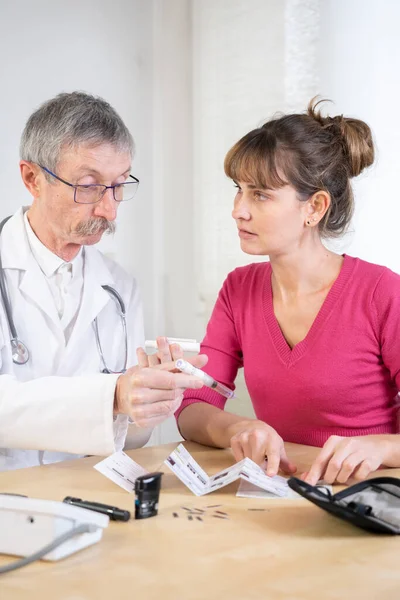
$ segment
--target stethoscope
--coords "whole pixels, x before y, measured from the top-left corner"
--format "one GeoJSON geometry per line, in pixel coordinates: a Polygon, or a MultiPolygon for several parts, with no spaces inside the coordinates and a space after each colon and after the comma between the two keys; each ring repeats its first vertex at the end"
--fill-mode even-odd
{"type": "Polygon", "coordinates": [[[102,365],[102,373],[108,374],[115,373],[124,373],[127,367],[128,349],[128,343],[126,321],[126,311],[125,304],[120,294],[112,287],[108,285],[102,285],[103,289],[108,292],[115,301],[117,305],[117,310],[121,319],[124,338],[124,363],[122,371],[113,371],[107,367],[101,345],[100,340],[97,317],[93,320],[93,325],[95,332],[96,342],[102,365]]]}
{"type": "MultiPolygon", "coordinates": [[[[1,254],[0,255],[0,292],[10,332],[10,341],[13,363],[17,365],[25,365],[31,356],[27,347],[18,337],[12,314],[11,307],[6,287],[5,279],[2,265],[1,254]]],[[[102,368],[102,373],[110,374],[113,373],[123,373],[126,371],[128,354],[128,346],[126,322],[126,311],[125,304],[120,294],[112,287],[108,285],[102,285],[102,287],[116,301],[118,313],[121,319],[124,337],[124,365],[122,371],[115,371],[108,368],[105,360],[100,341],[97,317],[94,319],[93,324],[96,339],[96,343],[100,357],[102,368]]],[[[5,224],[12,216],[9,216],[0,223],[0,235],[5,224]]]]}

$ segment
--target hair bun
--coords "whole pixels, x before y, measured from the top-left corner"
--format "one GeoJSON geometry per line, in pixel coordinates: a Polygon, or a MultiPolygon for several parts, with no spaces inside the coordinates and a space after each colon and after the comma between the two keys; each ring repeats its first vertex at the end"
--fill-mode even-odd
{"type": "Polygon", "coordinates": [[[374,161],[374,146],[370,127],[363,121],[358,119],[345,117],[342,115],[324,117],[316,107],[327,100],[320,100],[316,102],[316,97],[309,103],[307,114],[319,123],[325,129],[330,129],[336,133],[342,145],[348,161],[349,173],[351,177],[356,177],[366,168],[372,165],[374,161]]]}

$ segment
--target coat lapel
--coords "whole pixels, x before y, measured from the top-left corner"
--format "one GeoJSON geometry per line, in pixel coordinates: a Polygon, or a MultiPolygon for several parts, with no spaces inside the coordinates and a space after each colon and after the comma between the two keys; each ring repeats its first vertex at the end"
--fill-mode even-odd
{"type": "Polygon", "coordinates": [[[113,277],[109,270],[101,253],[93,247],[87,246],[84,249],[84,282],[82,300],[78,316],[67,347],[71,347],[79,341],[79,337],[87,331],[87,328],[92,326],[94,320],[110,300],[110,295],[102,287],[102,285],[108,285],[115,286],[115,282],[113,277]]]}
{"type": "Polygon", "coordinates": [[[28,302],[34,303],[46,316],[53,329],[60,330],[60,321],[51,292],[45,278],[32,254],[26,233],[24,221],[24,210],[22,207],[5,225],[1,237],[1,251],[2,265],[5,272],[10,269],[22,270],[19,287],[20,291],[28,302]]]}

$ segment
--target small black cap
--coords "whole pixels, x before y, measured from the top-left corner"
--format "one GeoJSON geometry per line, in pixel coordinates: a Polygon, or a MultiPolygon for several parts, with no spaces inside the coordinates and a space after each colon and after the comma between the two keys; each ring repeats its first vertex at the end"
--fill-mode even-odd
{"type": "Polygon", "coordinates": [[[161,485],[161,478],[163,474],[162,472],[154,472],[138,477],[135,481],[135,492],[147,491],[150,492],[159,492],[161,485]]]}

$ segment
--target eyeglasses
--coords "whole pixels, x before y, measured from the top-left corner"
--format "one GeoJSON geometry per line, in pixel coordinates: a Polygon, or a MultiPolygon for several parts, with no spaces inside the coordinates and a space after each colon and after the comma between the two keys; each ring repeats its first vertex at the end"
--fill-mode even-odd
{"type": "Polygon", "coordinates": [[[74,202],[84,204],[91,204],[99,202],[101,200],[108,189],[112,189],[114,200],[118,202],[130,200],[135,196],[139,183],[138,179],[132,175],[128,177],[133,180],[110,186],[98,184],[90,184],[86,185],[70,183],[61,178],[42,165],[39,165],[41,169],[59,181],[74,189],[74,202]]]}

